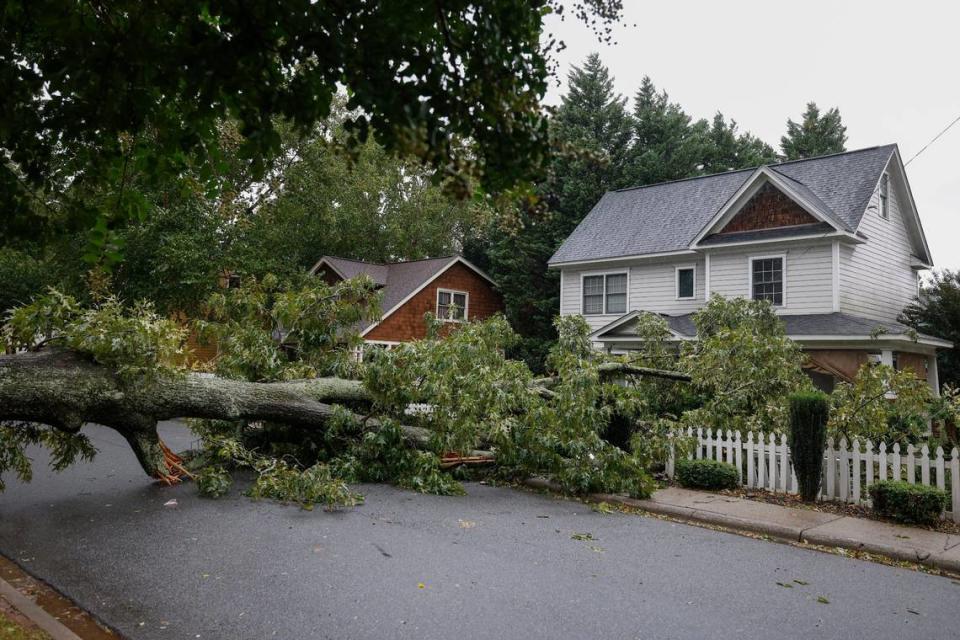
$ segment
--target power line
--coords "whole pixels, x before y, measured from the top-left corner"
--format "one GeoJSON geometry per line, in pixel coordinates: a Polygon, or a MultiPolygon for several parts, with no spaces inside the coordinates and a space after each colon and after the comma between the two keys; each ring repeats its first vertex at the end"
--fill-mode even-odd
{"type": "Polygon", "coordinates": [[[958,122],[960,122],[960,116],[955,119],[941,131],[912,157],[904,164],[904,167],[908,165],[944,134],[952,127],[958,122]]]}

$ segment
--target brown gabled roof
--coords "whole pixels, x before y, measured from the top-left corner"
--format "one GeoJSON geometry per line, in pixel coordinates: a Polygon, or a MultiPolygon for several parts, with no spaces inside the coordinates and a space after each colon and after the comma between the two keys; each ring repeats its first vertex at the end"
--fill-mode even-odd
{"type": "MultiPolygon", "coordinates": [[[[414,294],[433,280],[454,263],[460,262],[492,283],[492,279],[457,253],[442,257],[390,263],[374,263],[329,256],[323,256],[309,273],[314,274],[328,267],[345,280],[363,274],[369,275],[382,289],[383,298],[382,303],[383,315],[380,321],[388,316],[414,294]]],[[[365,332],[379,322],[366,321],[360,327],[361,332],[365,332]]]]}

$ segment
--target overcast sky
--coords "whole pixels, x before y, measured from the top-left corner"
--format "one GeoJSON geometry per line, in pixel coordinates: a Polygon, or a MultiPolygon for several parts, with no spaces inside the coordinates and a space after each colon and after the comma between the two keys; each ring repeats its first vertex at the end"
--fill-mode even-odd
{"type": "MultiPolygon", "coordinates": [[[[564,41],[568,48],[558,55],[561,86],[551,86],[547,102],[554,105],[563,92],[569,64],[580,64],[590,52],[597,51],[616,79],[618,92],[631,97],[646,74],[693,118],[710,117],[718,110],[777,149],[788,117],[798,120],[807,102],[813,100],[823,109],[839,106],[848,137],[849,150],[896,142],[906,162],[960,113],[960,2],[905,2],[832,0],[795,3],[736,0],[712,2],[625,0],[625,17],[614,33],[615,44],[602,45],[588,28],[569,16],[563,21],[551,17],[547,29],[564,41]]],[[[907,172],[936,266],[960,270],[960,126],[959,122],[908,166],[907,172]]]]}

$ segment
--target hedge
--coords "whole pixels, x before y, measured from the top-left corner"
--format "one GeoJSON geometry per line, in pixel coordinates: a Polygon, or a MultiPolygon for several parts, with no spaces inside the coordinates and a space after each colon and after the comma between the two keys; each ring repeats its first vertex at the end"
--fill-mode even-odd
{"type": "Polygon", "coordinates": [[[676,462],[675,473],[676,478],[680,485],[689,488],[712,489],[733,489],[739,485],[739,475],[735,466],[731,464],[707,459],[701,459],[693,460],[681,459],[676,462]]]}
{"type": "Polygon", "coordinates": [[[870,485],[870,494],[872,498],[874,510],[879,514],[906,523],[931,524],[937,522],[949,502],[946,492],[935,487],[909,483],[902,481],[880,481],[870,485]]]}
{"type": "Polygon", "coordinates": [[[830,409],[828,396],[820,392],[800,392],[789,395],[789,446],[801,497],[804,501],[811,502],[815,501],[819,492],[822,474],[822,467],[830,409]]]}

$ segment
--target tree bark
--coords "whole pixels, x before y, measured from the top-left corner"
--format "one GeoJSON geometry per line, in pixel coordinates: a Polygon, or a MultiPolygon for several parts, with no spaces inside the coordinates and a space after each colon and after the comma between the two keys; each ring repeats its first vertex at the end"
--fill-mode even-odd
{"type": "MultiPolygon", "coordinates": [[[[356,409],[370,404],[371,398],[360,382],[335,378],[269,383],[259,383],[231,380],[193,373],[132,383],[123,383],[112,370],[72,351],[47,348],[40,351],[0,356],[0,420],[22,421],[42,423],[64,431],[77,433],[84,423],[93,422],[115,429],[125,437],[146,473],[161,480],[171,481],[178,477],[177,460],[161,443],[156,428],[158,421],[185,417],[230,420],[264,420],[281,422],[305,429],[322,429],[332,413],[331,404],[339,404],[356,409]]],[[[410,446],[425,448],[430,434],[426,429],[404,426],[404,433],[410,446]]],[[[367,419],[364,426],[374,430],[381,424],[374,419],[367,419]]]]}

